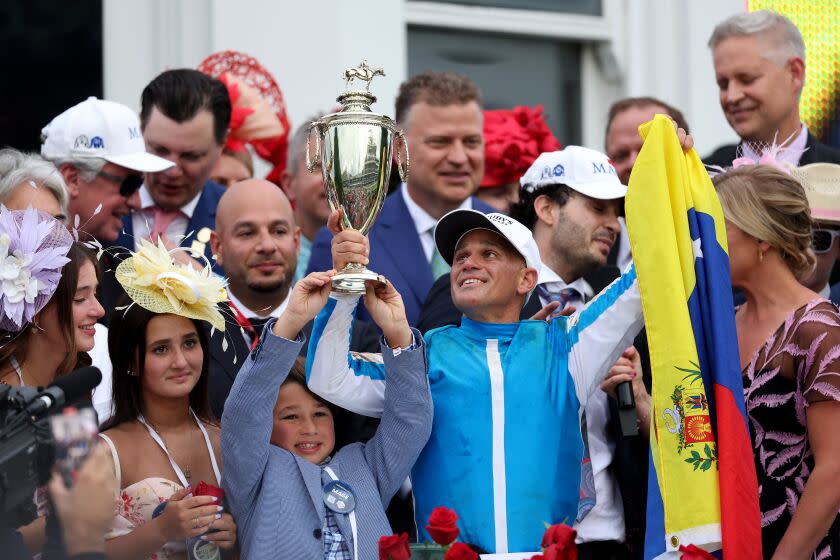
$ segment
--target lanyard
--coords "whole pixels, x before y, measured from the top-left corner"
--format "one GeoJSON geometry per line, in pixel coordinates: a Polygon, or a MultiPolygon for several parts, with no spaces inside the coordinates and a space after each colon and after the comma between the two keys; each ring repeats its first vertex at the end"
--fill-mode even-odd
{"type": "MultiPolygon", "coordinates": [[[[180,467],[176,463],[166,447],[162,439],[159,435],[147,422],[141,413],[138,417],[138,421],[145,426],[153,440],[156,442],[166,455],[176,475],[184,488],[187,488],[190,484],[180,467]]],[[[189,410],[203,435],[210,457],[217,484],[221,484],[221,478],[216,459],[205,427],[192,410],[189,410]]]]}
{"type": "MultiPolygon", "coordinates": [[[[357,545],[357,526],[355,512],[354,508],[348,515],[351,528],[353,544],[353,559],[356,560],[358,559],[357,545]]],[[[330,466],[325,466],[324,469],[331,478],[332,480],[337,481],[339,480],[330,466]]]]}
{"type": "MultiPolygon", "coordinates": [[[[250,336],[250,350],[254,350],[258,342],[258,337],[255,329],[248,318],[244,315],[232,301],[228,299],[228,304],[238,325],[250,336]]],[[[246,343],[248,341],[246,335],[246,343]]]]}

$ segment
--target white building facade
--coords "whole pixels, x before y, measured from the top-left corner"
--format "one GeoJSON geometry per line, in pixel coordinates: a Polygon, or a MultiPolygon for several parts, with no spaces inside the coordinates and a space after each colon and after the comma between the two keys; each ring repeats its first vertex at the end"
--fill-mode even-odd
{"type": "Polygon", "coordinates": [[[463,0],[457,3],[403,0],[321,0],[310,2],[283,0],[153,0],[139,1],[103,0],[104,97],[138,108],[141,90],[156,75],[167,68],[196,67],[203,58],[216,51],[230,49],[252,54],[274,75],[283,92],[293,128],[315,112],[335,107],[335,96],[343,90],[342,71],[366,58],[372,65],[384,68],[387,76],[374,81],[371,90],[379,97],[375,110],[393,116],[393,104],[399,83],[414,71],[450,69],[465,72],[480,83],[488,109],[541,102],[555,133],[563,144],[576,143],[603,150],[606,113],[611,103],[625,96],[656,96],[684,111],[702,156],[721,144],[737,140],[720,110],[709,49],[705,45],[716,22],[745,9],[743,0],[532,0],[463,0]]]}

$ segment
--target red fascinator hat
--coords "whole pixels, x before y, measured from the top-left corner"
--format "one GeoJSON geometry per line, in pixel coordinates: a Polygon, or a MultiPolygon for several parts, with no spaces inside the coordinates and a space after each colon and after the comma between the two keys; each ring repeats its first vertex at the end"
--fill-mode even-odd
{"type": "Polygon", "coordinates": [[[243,53],[231,50],[214,53],[199,64],[198,70],[223,82],[227,87],[232,107],[230,131],[225,148],[235,152],[245,150],[245,144],[250,144],[258,155],[274,166],[266,179],[279,184],[282,173],[285,169],[290,127],[282,92],[271,74],[253,57],[243,53]]]}
{"type": "Polygon", "coordinates": [[[485,174],[480,187],[492,187],[518,183],[520,178],[541,153],[560,150],[561,146],[547,125],[544,119],[542,105],[532,108],[520,105],[511,110],[484,110],[485,174]]]}

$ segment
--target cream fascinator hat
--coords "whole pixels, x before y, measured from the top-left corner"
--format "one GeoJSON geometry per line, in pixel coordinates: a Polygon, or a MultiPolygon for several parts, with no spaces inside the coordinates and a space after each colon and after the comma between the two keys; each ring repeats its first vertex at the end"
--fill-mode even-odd
{"type": "MultiPolygon", "coordinates": [[[[179,264],[174,261],[170,252],[160,240],[157,245],[143,239],[138,239],[140,249],[118,265],[115,272],[116,278],[133,302],[154,313],[170,313],[208,322],[217,330],[225,331],[225,320],[217,305],[227,300],[227,295],[224,280],[212,273],[209,261],[201,271],[186,264],[179,264]]],[[[176,248],[171,251],[184,250],[176,248]]]]}

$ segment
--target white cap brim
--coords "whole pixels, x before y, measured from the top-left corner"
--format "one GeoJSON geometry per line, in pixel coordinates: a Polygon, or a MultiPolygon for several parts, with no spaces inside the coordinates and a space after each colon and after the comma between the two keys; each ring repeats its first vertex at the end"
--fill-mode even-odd
{"type": "Polygon", "coordinates": [[[130,154],[112,155],[103,156],[103,159],[112,163],[135,171],[144,172],[159,172],[170,168],[175,165],[168,160],[147,152],[138,152],[130,154]]]}
{"type": "Polygon", "coordinates": [[[601,182],[592,182],[580,184],[575,184],[568,182],[563,183],[576,191],[592,198],[604,200],[611,200],[625,198],[627,191],[627,187],[616,181],[605,181],[601,182]]]}
{"type": "Polygon", "coordinates": [[[446,263],[452,266],[455,250],[463,237],[471,231],[479,229],[489,230],[498,234],[509,242],[512,246],[523,258],[528,266],[539,270],[541,266],[538,255],[529,258],[517,245],[513,239],[484,213],[471,209],[455,209],[444,216],[438,221],[434,231],[434,240],[438,251],[446,263]]]}

